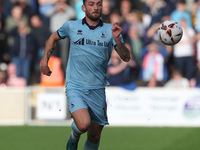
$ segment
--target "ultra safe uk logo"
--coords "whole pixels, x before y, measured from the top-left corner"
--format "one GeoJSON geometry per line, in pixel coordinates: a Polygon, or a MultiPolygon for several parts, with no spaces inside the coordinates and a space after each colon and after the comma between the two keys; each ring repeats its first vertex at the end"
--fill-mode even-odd
{"type": "Polygon", "coordinates": [[[74,42],[75,45],[90,45],[99,46],[108,47],[109,45],[109,43],[105,41],[101,41],[99,40],[95,41],[90,39],[81,38],[74,42]]]}

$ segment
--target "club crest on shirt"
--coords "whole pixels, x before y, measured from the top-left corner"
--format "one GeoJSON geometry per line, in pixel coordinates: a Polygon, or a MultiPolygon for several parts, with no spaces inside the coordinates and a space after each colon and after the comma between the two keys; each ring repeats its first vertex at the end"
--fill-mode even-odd
{"type": "Polygon", "coordinates": [[[102,38],[105,38],[106,37],[106,33],[104,32],[102,32],[101,35],[102,38]]]}

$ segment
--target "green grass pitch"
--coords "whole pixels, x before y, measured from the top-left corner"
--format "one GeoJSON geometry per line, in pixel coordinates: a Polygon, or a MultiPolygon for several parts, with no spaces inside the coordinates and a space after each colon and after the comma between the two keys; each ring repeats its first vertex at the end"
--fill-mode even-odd
{"type": "MultiPolygon", "coordinates": [[[[199,143],[200,135],[200,128],[181,128],[159,127],[105,127],[103,131],[102,136],[101,142],[99,150],[200,150],[200,141],[199,143]]],[[[11,127],[4,126],[0,126],[0,150],[65,150],[65,146],[71,131],[71,127],[52,127],[48,126],[42,127],[34,126],[9,126],[11,127]]],[[[81,136],[78,150],[83,150],[83,146],[86,139],[86,134],[81,136]]]]}

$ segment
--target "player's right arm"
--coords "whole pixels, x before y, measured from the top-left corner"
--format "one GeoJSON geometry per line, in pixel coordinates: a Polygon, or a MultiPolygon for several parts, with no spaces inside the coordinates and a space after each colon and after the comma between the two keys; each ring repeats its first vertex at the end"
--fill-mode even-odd
{"type": "Polygon", "coordinates": [[[59,41],[61,39],[58,35],[57,32],[54,32],[49,38],[47,42],[45,47],[45,51],[42,59],[41,60],[40,68],[41,72],[45,75],[50,76],[52,72],[49,67],[48,64],[48,62],[52,53],[56,46],[58,40],[59,41]]]}

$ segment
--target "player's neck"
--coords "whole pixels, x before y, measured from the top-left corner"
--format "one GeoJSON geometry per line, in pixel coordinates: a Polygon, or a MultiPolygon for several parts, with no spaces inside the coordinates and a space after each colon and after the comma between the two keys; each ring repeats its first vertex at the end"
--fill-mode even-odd
{"type": "Polygon", "coordinates": [[[99,18],[97,21],[94,21],[90,19],[86,16],[86,21],[88,25],[93,26],[97,26],[100,20],[99,18]]]}

